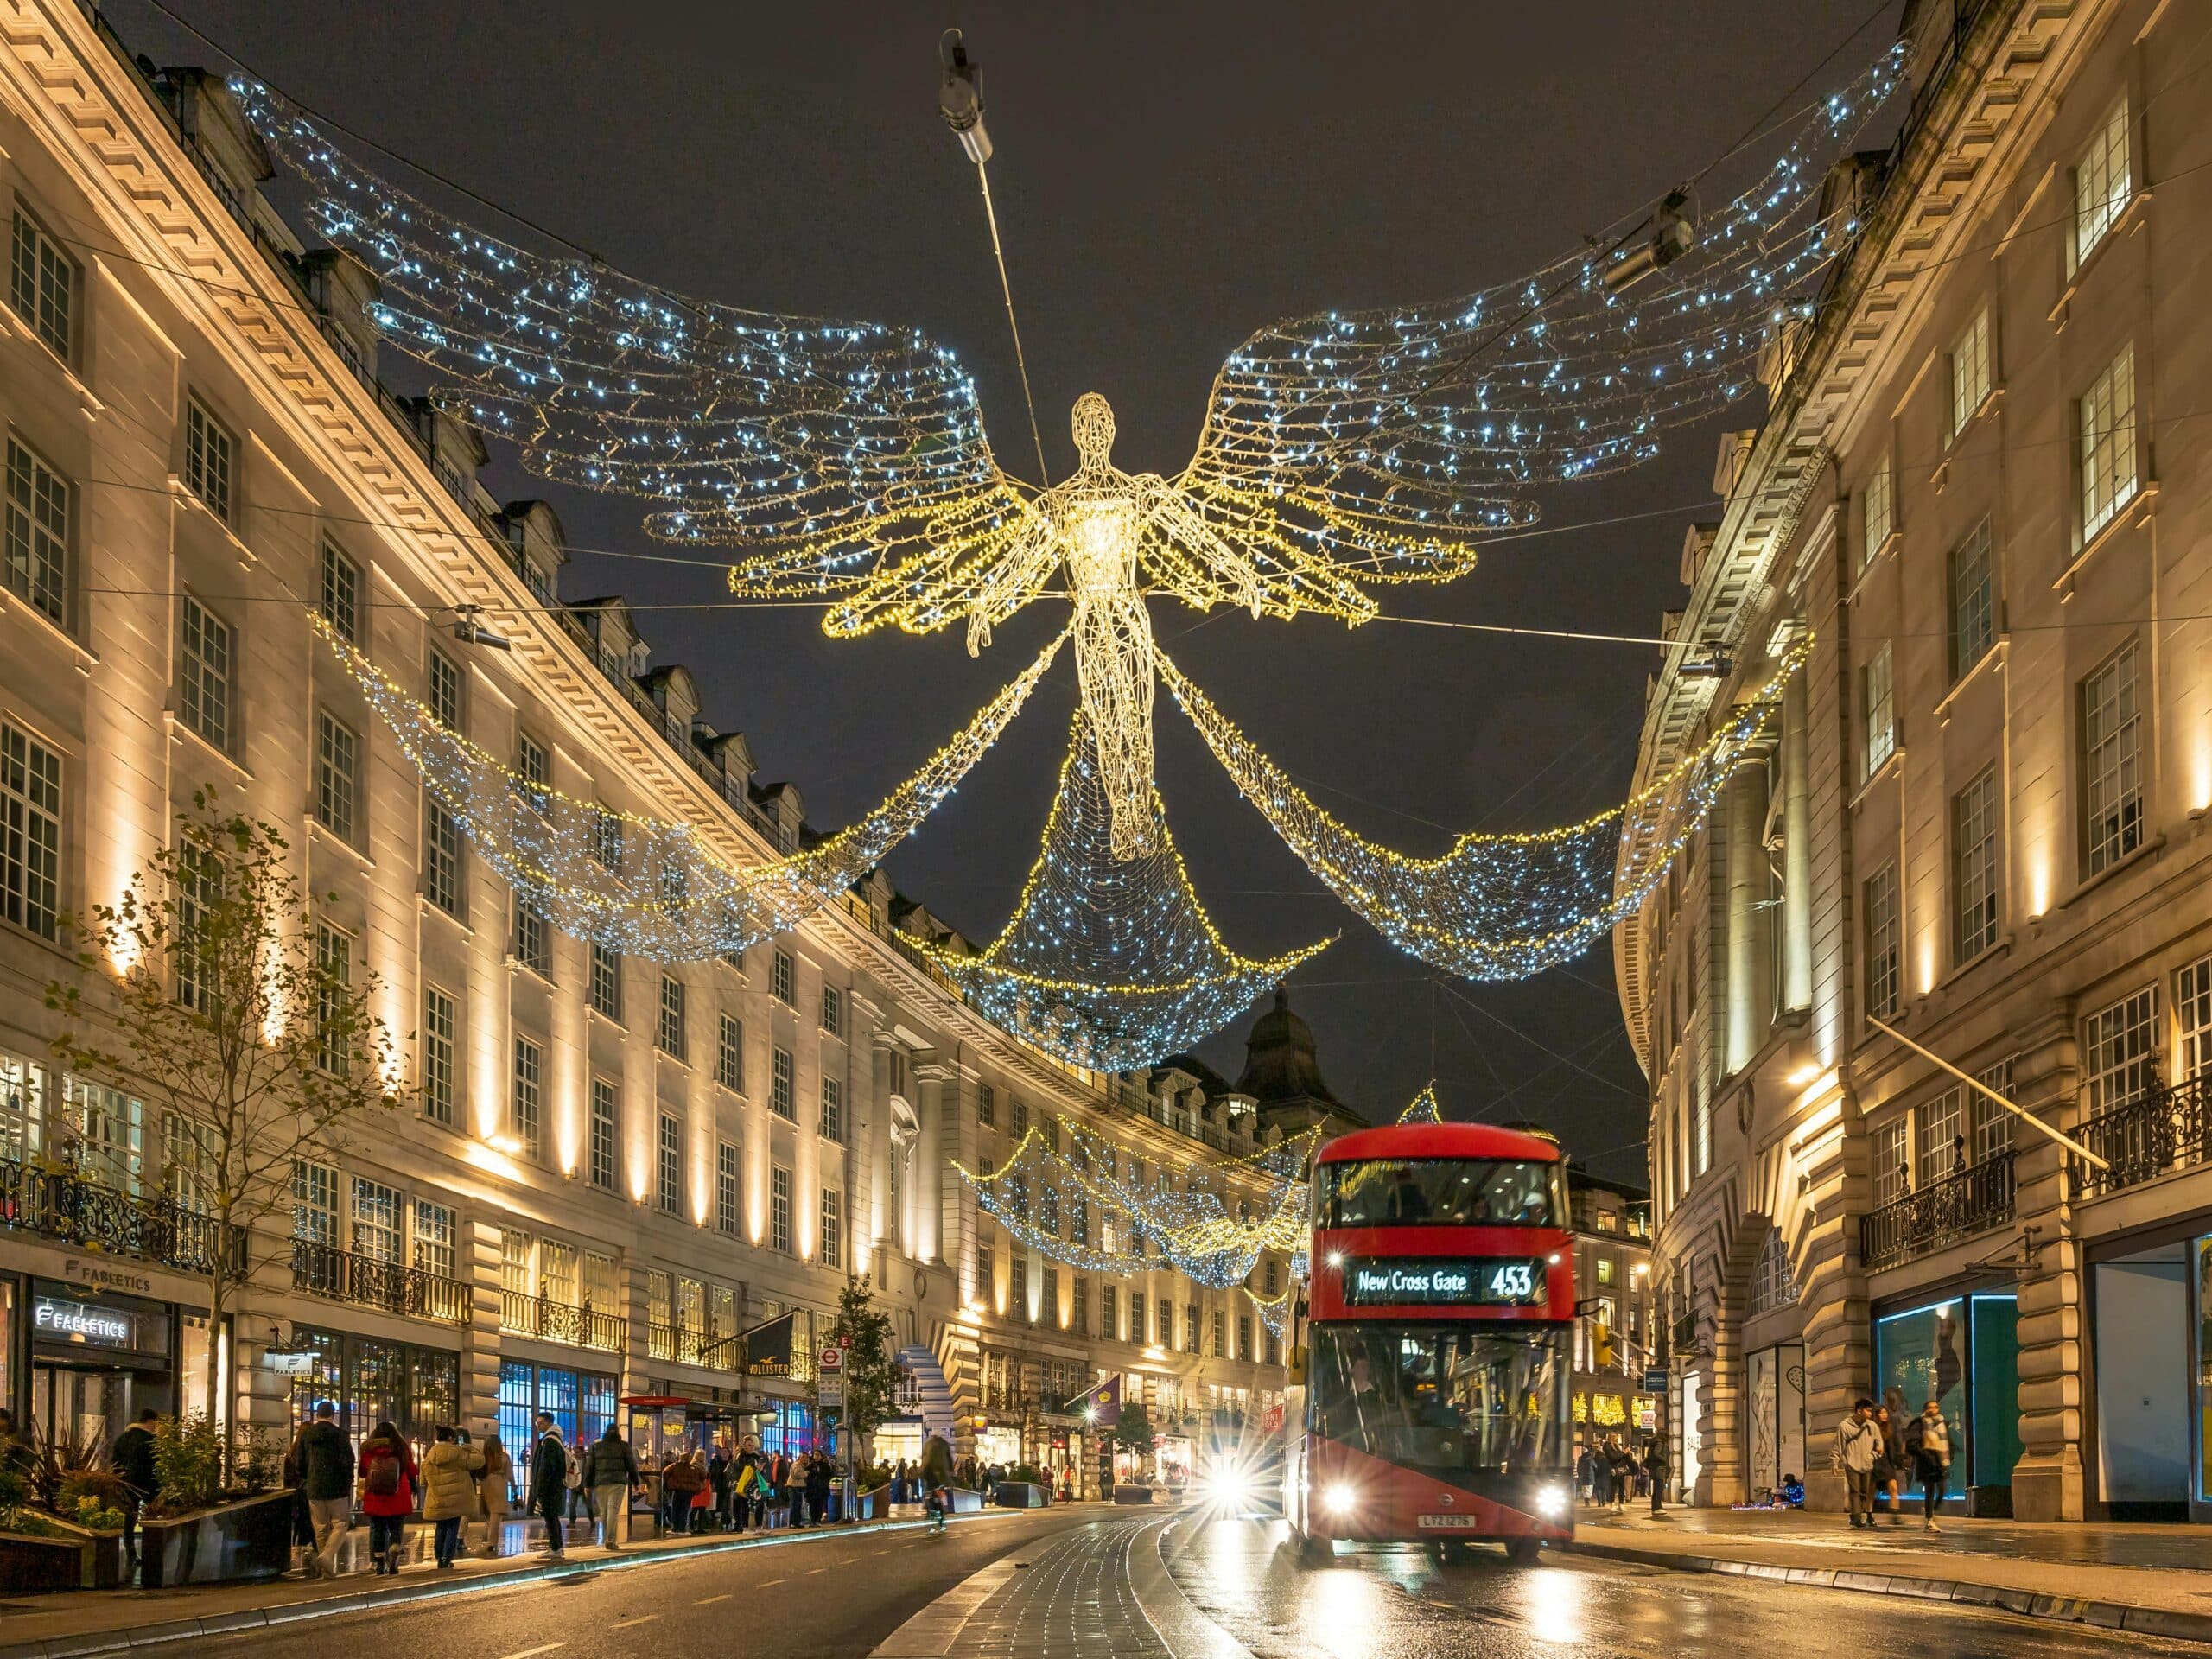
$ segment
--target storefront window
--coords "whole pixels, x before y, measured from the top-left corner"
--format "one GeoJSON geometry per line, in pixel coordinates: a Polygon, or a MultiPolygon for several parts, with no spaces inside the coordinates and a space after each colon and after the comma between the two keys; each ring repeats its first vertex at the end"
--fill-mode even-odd
{"type": "Polygon", "coordinates": [[[315,1353],[308,1373],[291,1379],[294,1426],[310,1421],[316,1402],[328,1399],[337,1406],[339,1426],[358,1440],[383,1421],[391,1421],[419,1450],[429,1445],[435,1426],[459,1423],[459,1357],[455,1352],[360,1338],[349,1333],[295,1326],[293,1338],[315,1353]]]}
{"type": "Polygon", "coordinates": [[[1963,1497],[1968,1485],[2009,1485],[2012,1468],[2018,1459],[2017,1300],[2011,1294],[1983,1293],[1897,1313],[1878,1319],[1876,1329],[1878,1379],[1884,1392],[1897,1389],[1908,1420],[1931,1397],[1936,1400],[1949,1426],[1953,1457],[1945,1496],[1963,1497]]]}
{"type": "Polygon", "coordinates": [[[2197,1239],[2197,1315],[2199,1328],[2196,1352],[2198,1370],[2197,1406],[2200,1417],[2199,1448],[2199,1501],[2212,1502],[2212,1236],[2197,1239]]]}
{"type": "Polygon", "coordinates": [[[1974,1485],[2009,1485],[2022,1450],[2018,1411],[2018,1307],[2014,1295],[1975,1294],[1969,1298],[1974,1437],[1972,1466],[1974,1485]]]}

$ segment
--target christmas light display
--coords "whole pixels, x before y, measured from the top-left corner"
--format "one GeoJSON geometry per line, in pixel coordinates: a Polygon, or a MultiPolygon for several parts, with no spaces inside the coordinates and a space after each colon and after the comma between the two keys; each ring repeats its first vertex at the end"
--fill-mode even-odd
{"type": "Polygon", "coordinates": [[[692,823],[618,811],[564,793],[512,769],[447,726],[315,613],[309,620],[423,778],[431,798],[452,817],[488,865],[556,928],[623,953],[671,964],[736,952],[797,925],[871,868],[946,798],[1020,709],[1067,639],[1064,632],[929,761],[859,822],[809,850],[741,868],[707,846],[692,823]]]}
{"type": "Polygon", "coordinates": [[[1789,681],[1810,653],[1811,636],[1802,633],[1781,658],[1771,677],[1725,715],[1707,741],[1626,803],[1576,824],[1537,833],[1465,835],[1439,858],[1414,860],[1365,839],[1324,810],[1232,724],[1161,652],[1154,657],[1164,680],[1241,791],[1316,875],[1344,903],[1409,954],[1466,978],[1521,979],[1580,955],[1638,906],[1712,805],[1734,766],[1763,735],[1789,681]]]}
{"type": "Polygon", "coordinates": [[[1442,1123],[1445,1120],[1434,1091],[1433,1084],[1426,1085],[1399,1115],[1396,1120],[1397,1124],[1442,1123]]]}
{"type": "Polygon", "coordinates": [[[1094,1070],[1119,1071],[1187,1046],[1222,1026],[1327,940],[1264,960],[1244,957],[1224,944],[1199,902],[1171,836],[1156,792],[1150,793],[1155,830],[1147,853],[1122,861],[1112,856],[1112,814],[1084,705],[1078,703],[1042,845],[1006,930],[980,953],[964,955],[920,939],[912,940],[994,1020],[1047,1052],[1094,1070]]]}

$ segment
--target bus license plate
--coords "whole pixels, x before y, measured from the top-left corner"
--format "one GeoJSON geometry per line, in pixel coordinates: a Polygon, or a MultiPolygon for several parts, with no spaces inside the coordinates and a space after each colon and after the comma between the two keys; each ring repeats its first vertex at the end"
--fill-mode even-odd
{"type": "Polygon", "coordinates": [[[1452,1529],[1466,1530],[1473,1529],[1475,1522],[1473,1516],[1455,1514],[1423,1514],[1417,1516],[1419,1527],[1423,1529],[1452,1529]]]}

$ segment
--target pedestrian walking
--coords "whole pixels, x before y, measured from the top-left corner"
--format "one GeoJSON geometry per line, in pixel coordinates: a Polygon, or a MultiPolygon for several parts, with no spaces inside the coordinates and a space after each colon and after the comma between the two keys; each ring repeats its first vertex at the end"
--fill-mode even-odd
{"type": "Polygon", "coordinates": [[[696,1452],[680,1451],[671,1453],[663,1471],[664,1501],[668,1529],[672,1535],[682,1535],[690,1532],[694,1523],[696,1502],[707,1483],[703,1465],[696,1460],[696,1452]]]}
{"type": "Polygon", "coordinates": [[[476,1514],[479,1500],[477,1476],[483,1465],[483,1449],[461,1445],[454,1427],[442,1424],[434,1429],[434,1443],[420,1460],[423,1518],[434,1523],[434,1555],[437,1569],[451,1570],[460,1552],[465,1523],[476,1514]]]}
{"type": "Polygon", "coordinates": [[[304,1551],[302,1570],[303,1579],[315,1576],[307,1562],[314,1557],[315,1533],[312,1515],[304,1487],[302,1444],[312,1419],[299,1422],[280,1463],[280,1479],[291,1496],[292,1541],[296,1548],[304,1551]]]}
{"type": "Polygon", "coordinates": [[[1911,1459],[1914,1476],[1923,1492],[1923,1530],[1932,1535],[1942,1531],[1935,1517],[1948,1482],[1948,1471],[1951,1453],[1948,1426],[1938,1401],[1930,1397],[1924,1404],[1922,1414],[1908,1427],[1905,1437],[1906,1450],[1911,1459]]]}
{"type": "Polygon", "coordinates": [[[1637,1471],[1636,1457],[1623,1443],[1618,1434],[1609,1438],[1606,1453],[1611,1474],[1611,1514],[1624,1514],[1629,1496],[1637,1471]]]}
{"type": "Polygon", "coordinates": [[[546,1554],[557,1560],[564,1555],[566,1528],[563,1516],[569,1458],[555,1420],[549,1412],[539,1411],[533,1421],[537,1437],[531,1458],[531,1487],[524,1519],[534,1514],[543,1516],[547,1534],[546,1554]]]}
{"type": "Polygon", "coordinates": [[[151,1408],[141,1410],[134,1422],[118,1435],[111,1452],[111,1465],[125,1487],[120,1509],[124,1517],[123,1537],[126,1554],[125,1575],[137,1560],[137,1529],[140,1509],[158,1491],[159,1482],[155,1464],[153,1425],[159,1421],[159,1413],[151,1408]]]}
{"type": "Polygon", "coordinates": [[[1874,1468],[1881,1443],[1881,1433],[1873,1420],[1873,1402],[1863,1396],[1856,1400],[1849,1414],[1837,1426],[1831,1457],[1833,1469],[1845,1475],[1850,1524],[1854,1528],[1872,1527],[1872,1507],[1874,1468]]]}
{"type": "Polygon", "coordinates": [[[581,1432],[570,1454],[565,1482],[565,1521],[571,1525],[576,1520],[579,1509],[582,1510],[586,1521],[596,1527],[596,1517],[593,1491],[584,1480],[584,1465],[589,1444],[581,1432]]]}
{"type": "Polygon", "coordinates": [[[1901,1487],[1909,1466],[1899,1408],[1886,1400],[1875,1408],[1874,1421],[1881,1437],[1872,1475],[1873,1493],[1878,1499],[1885,1498],[1887,1510],[1894,1528],[1902,1525],[1901,1487]]]}
{"type": "Polygon", "coordinates": [[[479,1507],[486,1522],[486,1533],[482,1553],[485,1559],[496,1559],[501,1554],[505,1522],[510,1508],[512,1478],[512,1461],[496,1433],[487,1434],[482,1446],[482,1466],[478,1478],[479,1507]]]}
{"type": "Polygon", "coordinates": [[[920,1462],[921,1482],[926,1494],[925,1502],[934,1534],[944,1532],[951,1502],[952,1460],[950,1447],[940,1434],[932,1433],[925,1440],[920,1462]]]}
{"type": "Polygon", "coordinates": [[[1668,1467],[1665,1442],[1656,1433],[1647,1445],[1643,1460],[1643,1467],[1648,1479],[1649,1487],[1650,1513],[1656,1516],[1662,1512],[1663,1495],[1668,1467]]]}
{"type": "Polygon", "coordinates": [[[420,1475],[413,1452],[393,1423],[381,1421],[363,1444],[359,1456],[360,1508],[370,1519],[370,1548],[373,1571],[379,1575],[396,1575],[399,1569],[406,1518],[413,1513],[420,1475]]]}
{"type": "Polygon", "coordinates": [[[313,1421],[302,1433],[296,1445],[301,1486],[308,1505],[314,1544],[302,1563],[304,1578],[336,1577],[339,1548],[352,1522],[357,1459],[350,1440],[336,1423],[334,1403],[326,1399],[315,1404],[313,1421]]]}
{"type": "Polygon", "coordinates": [[[611,1552],[619,1551],[626,1540],[631,1497],[639,1481],[639,1467],[633,1450],[620,1438],[614,1422],[608,1422],[598,1441],[593,1442],[583,1460],[582,1478],[593,1497],[597,1542],[611,1552]]]}

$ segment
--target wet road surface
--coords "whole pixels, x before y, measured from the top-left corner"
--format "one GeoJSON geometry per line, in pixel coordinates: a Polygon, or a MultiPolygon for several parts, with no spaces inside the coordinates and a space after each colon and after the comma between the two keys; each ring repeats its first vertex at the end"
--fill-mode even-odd
{"type": "Polygon", "coordinates": [[[1777,1656],[1845,1655],[1853,1659],[2057,1659],[2077,1655],[2134,1659],[2177,1654],[2171,1642],[1912,1599],[1692,1574],[1562,1554],[1523,1569],[1510,1566],[1500,1553],[1440,1567],[1412,1547],[1344,1554],[1329,1567],[1301,1569],[1281,1545],[1281,1522],[1195,1518],[1173,1528],[1164,1550],[1177,1586],[1207,1615],[1262,1659],[1777,1659],[1777,1656]]]}

